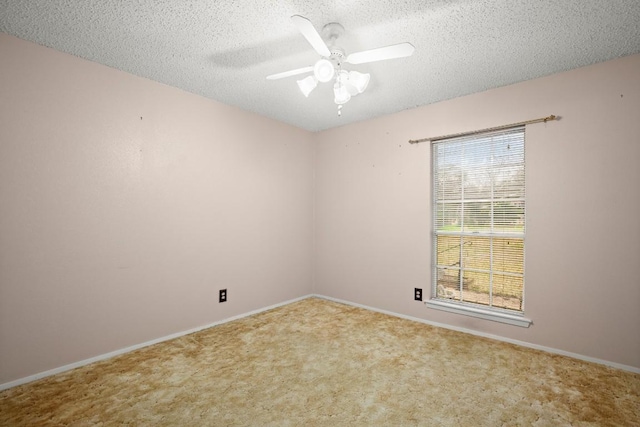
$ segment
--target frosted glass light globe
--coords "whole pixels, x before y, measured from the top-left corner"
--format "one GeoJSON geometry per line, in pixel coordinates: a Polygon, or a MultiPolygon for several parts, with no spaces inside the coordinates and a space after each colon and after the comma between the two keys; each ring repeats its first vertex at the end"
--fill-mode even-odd
{"type": "Polygon", "coordinates": [[[335,71],[333,65],[330,60],[324,59],[320,59],[314,66],[314,74],[317,80],[321,82],[329,82],[333,78],[335,71]]]}

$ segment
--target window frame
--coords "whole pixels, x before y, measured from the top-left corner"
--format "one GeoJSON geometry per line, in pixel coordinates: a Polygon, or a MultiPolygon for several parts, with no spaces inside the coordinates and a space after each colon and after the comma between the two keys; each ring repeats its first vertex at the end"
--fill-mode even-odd
{"type": "MultiPolygon", "coordinates": [[[[438,199],[437,158],[435,152],[437,145],[458,140],[465,139],[467,144],[471,141],[502,133],[522,132],[523,150],[522,164],[525,165],[524,153],[525,149],[526,130],[524,126],[515,126],[497,131],[485,131],[468,135],[436,140],[432,141],[431,150],[431,181],[432,193],[431,208],[432,220],[431,243],[432,252],[431,273],[431,287],[430,298],[424,303],[430,308],[444,311],[513,325],[523,327],[528,327],[532,324],[532,320],[524,316],[524,273],[526,225],[523,224],[523,233],[497,233],[493,228],[494,222],[493,207],[491,211],[491,231],[478,233],[466,231],[462,228],[457,232],[438,231],[437,222],[438,199]],[[437,244],[438,236],[444,236],[451,235],[462,238],[468,237],[490,237],[489,244],[493,244],[493,238],[504,238],[513,237],[522,240],[523,249],[522,260],[522,286],[521,310],[511,310],[506,308],[487,306],[477,303],[453,300],[449,298],[438,297],[439,278],[437,244]]],[[[461,204],[473,202],[473,198],[464,199],[464,184],[462,180],[460,184],[462,192],[460,200],[461,204]]],[[[525,222],[526,222],[526,192],[522,198],[525,222]]],[[[490,202],[494,203],[493,186],[492,182],[490,202]]],[[[493,275],[494,268],[491,263],[489,267],[490,275],[493,275]]],[[[459,276],[462,292],[463,277],[459,276]]],[[[526,179],[523,175],[523,187],[526,187],[526,179]]],[[[465,271],[464,266],[460,266],[461,271],[465,271]]],[[[463,264],[460,258],[458,265],[463,264]]]]}

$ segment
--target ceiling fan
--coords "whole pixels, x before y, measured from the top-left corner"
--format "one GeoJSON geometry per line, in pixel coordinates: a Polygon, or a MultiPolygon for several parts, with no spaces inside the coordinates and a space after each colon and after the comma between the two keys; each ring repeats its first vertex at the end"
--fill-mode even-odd
{"type": "Polygon", "coordinates": [[[266,76],[269,81],[312,72],[314,73],[296,82],[306,98],[319,82],[324,83],[333,81],[334,101],[338,106],[338,115],[341,115],[342,105],[348,102],[352,97],[364,92],[368,85],[370,78],[370,74],[344,70],[342,64],[362,64],[384,60],[411,56],[416,48],[410,43],[406,42],[378,48],[357,52],[347,55],[343,49],[335,44],[336,40],[344,33],[344,28],[338,23],[330,23],[324,26],[322,31],[326,39],[331,42],[327,46],[322,36],[318,33],[311,22],[306,18],[299,15],[293,15],[291,20],[321,58],[312,65],[266,76]]]}

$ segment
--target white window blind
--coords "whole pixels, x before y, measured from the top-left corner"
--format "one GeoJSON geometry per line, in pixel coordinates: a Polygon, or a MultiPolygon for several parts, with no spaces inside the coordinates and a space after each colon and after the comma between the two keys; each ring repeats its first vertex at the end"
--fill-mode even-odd
{"type": "Polygon", "coordinates": [[[474,308],[480,308],[516,314],[523,314],[524,286],[525,196],[524,127],[510,129],[438,141],[432,144],[433,178],[433,278],[432,299],[474,308]]]}

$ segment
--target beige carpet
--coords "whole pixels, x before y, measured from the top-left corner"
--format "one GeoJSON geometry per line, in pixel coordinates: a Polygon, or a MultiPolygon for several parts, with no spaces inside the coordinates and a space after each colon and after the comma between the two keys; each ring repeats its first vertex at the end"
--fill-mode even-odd
{"type": "Polygon", "coordinates": [[[311,297],[306,300],[34,382],[0,392],[0,426],[92,426],[96,425],[169,426],[594,426],[640,426],[640,375],[430,326],[311,297]]]}

